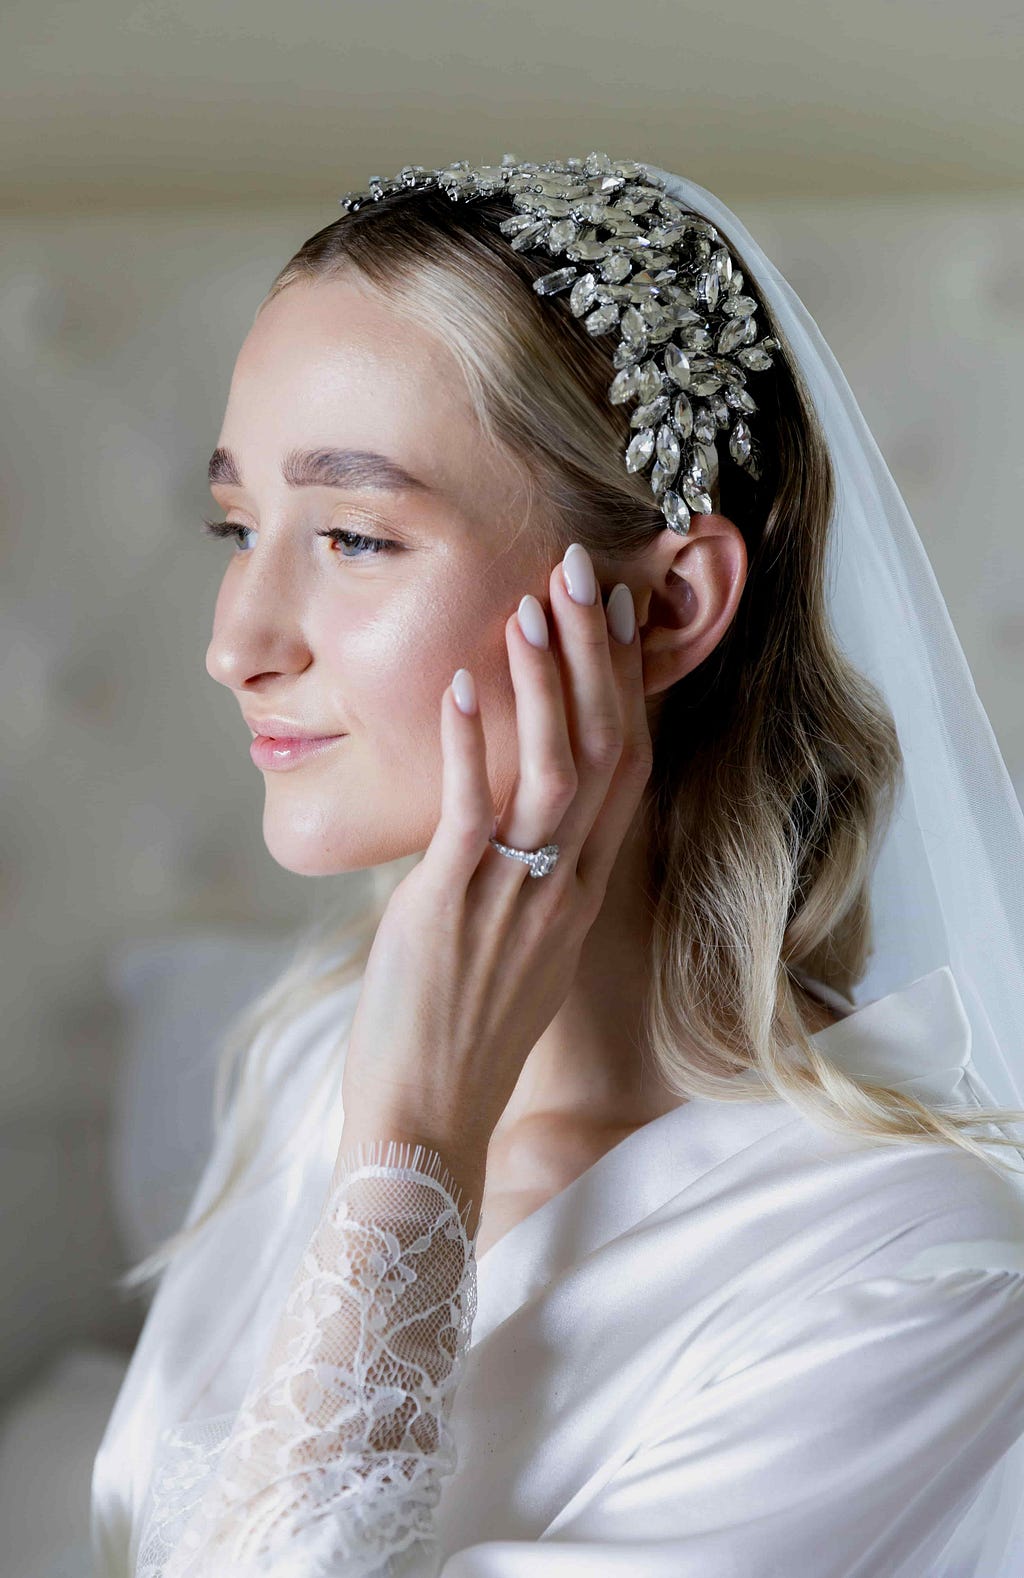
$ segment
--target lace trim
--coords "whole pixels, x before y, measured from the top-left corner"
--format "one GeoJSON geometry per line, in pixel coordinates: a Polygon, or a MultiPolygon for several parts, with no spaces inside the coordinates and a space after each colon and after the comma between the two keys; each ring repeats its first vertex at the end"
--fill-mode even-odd
{"type": "Polygon", "coordinates": [[[460,1191],[439,1152],[408,1142],[378,1140],[353,1147],[339,1157],[330,1194],[291,1285],[265,1361],[235,1416],[218,1416],[170,1428],[161,1438],[165,1457],[152,1482],[151,1505],[136,1563],[136,1578],[261,1578],[391,1578],[412,1559],[418,1574],[434,1573],[434,1513],[444,1481],[458,1465],[449,1419],[476,1313],[476,1242],[465,1229],[472,1201],[460,1206],[460,1191]]]}

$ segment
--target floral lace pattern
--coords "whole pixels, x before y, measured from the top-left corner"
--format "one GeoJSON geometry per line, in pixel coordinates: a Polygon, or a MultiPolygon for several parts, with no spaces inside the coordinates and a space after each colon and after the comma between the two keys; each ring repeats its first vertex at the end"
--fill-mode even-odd
{"type": "Polygon", "coordinates": [[[267,1355],[234,1418],[225,1414],[165,1430],[136,1565],[136,1578],[336,1578],[395,1578],[400,1573],[435,1574],[433,1516],[444,1482],[458,1462],[449,1419],[476,1312],[475,1241],[465,1232],[469,1203],[460,1209],[457,1189],[438,1152],[392,1141],[376,1141],[346,1154],[336,1171],[332,1190],[294,1277],[267,1355]]]}

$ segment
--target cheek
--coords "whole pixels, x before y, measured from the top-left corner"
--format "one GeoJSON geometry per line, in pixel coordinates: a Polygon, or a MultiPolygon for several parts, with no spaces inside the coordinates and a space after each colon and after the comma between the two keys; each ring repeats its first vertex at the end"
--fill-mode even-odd
{"type": "Polygon", "coordinates": [[[502,781],[518,762],[515,698],[503,625],[514,605],[506,599],[476,610],[470,589],[447,589],[431,596],[392,602],[387,609],[367,610],[362,620],[348,610],[343,628],[325,636],[335,683],[337,716],[396,761],[407,765],[410,756],[424,761],[435,753],[440,764],[440,712],[443,693],[458,666],[469,667],[478,686],[491,774],[502,781]]]}

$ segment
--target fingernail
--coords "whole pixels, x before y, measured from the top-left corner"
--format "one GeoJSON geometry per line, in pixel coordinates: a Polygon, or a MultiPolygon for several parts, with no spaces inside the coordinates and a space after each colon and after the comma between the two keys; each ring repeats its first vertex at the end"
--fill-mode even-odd
{"type": "Polygon", "coordinates": [[[597,583],[592,561],[586,549],[580,543],[572,543],[566,551],[562,564],[566,587],[571,598],[579,604],[592,605],[597,601],[597,583]]]}
{"type": "Polygon", "coordinates": [[[636,627],[635,606],[630,588],[624,583],[617,583],[609,596],[606,608],[606,615],[609,628],[619,643],[628,644],[632,642],[636,627]]]}
{"type": "Polygon", "coordinates": [[[518,620],[524,635],[529,642],[536,647],[546,649],[549,645],[547,620],[542,606],[537,598],[531,594],[524,594],[518,606],[518,620]]]}
{"type": "Polygon", "coordinates": [[[471,673],[464,668],[460,668],[455,673],[452,680],[452,689],[455,701],[460,711],[467,715],[474,715],[477,708],[477,702],[475,684],[471,673]]]}

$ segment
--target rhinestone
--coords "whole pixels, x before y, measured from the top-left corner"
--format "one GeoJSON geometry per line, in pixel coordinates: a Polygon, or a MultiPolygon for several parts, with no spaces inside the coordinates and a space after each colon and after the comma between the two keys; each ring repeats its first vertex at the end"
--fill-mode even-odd
{"type": "Polygon", "coordinates": [[[655,436],[653,431],[648,428],[637,433],[628,446],[626,452],[626,468],[628,472],[632,473],[642,470],[651,458],[654,452],[655,444],[655,436]]]}
{"type": "Polygon", "coordinates": [[[698,513],[711,514],[714,507],[710,495],[695,484],[688,478],[684,477],[681,486],[681,491],[684,498],[691,511],[698,513]]]}
{"type": "Polygon", "coordinates": [[[665,422],[658,428],[656,438],[656,450],[658,463],[668,475],[669,479],[675,476],[680,464],[681,454],[679,440],[671,424],[665,422]]]}
{"type": "Polygon", "coordinates": [[[717,432],[717,423],[714,414],[706,404],[702,403],[694,408],[693,429],[693,436],[700,442],[713,442],[717,432]]]}
{"type": "Polygon", "coordinates": [[[689,531],[690,525],[689,511],[682,497],[673,490],[667,490],[661,501],[662,512],[669,526],[684,534],[689,531]]]}
{"type": "Polygon", "coordinates": [[[687,396],[681,393],[676,399],[673,411],[675,424],[682,437],[689,437],[693,430],[694,415],[693,409],[687,396]]]}
{"type": "Polygon", "coordinates": [[[675,472],[666,470],[657,459],[650,475],[650,484],[655,497],[659,497],[666,487],[673,479],[675,472]]]}
{"type": "Polygon", "coordinates": [[[732,413],[727,403],[721,394],[716,393],[708,398],[708,403],[715,417],[716,423],[719,428],[728,428],[732,418],[732,413]]]}
{"type": "Polygon", "coordinates": [[[716,372],[700,372],[692,374],[690,386],[692,392],[698,395],[707,395],[718,391],[722,386],[723,381],[716,372]]]}
{"type": "Polygon", "coordinates": [[[695,446],[694,455],[706,472],[711,483],[715,481],[719,474],[719,458],[716,444],[700,444],[695,446]]]}
{"type": "Polygon", "coordinates": [[[726,295],[721,305],[721,310],[726,317],[735,317],[746,316],[756,311],[758,305],[751,296],[731,294],[726,295]]]}
{"type": "Polygon", "coordinates": [[[631,259],[623,252],[612,254],[603,261],[599,270],[602,279],[608,282],[619,282],[628,278],[632,268],[631,259]]]}
{"type": "Polygon", "coordinates": [[[575,191],[583,195],[590,189],[580,183],[574,182],[565,175],[545,175],[541,174],[534,177],[532,182],[534,189],[546,196],[558,197],[569,199],[575,191]]]}
{"type": "Polygon", "coordinates": [[[603,214],[598,223],[608,228],[615,228],[624,227],[623,233],[631,236],[638,233],[636,225],[631,215],[618,204],[608,204],[605,209],[603,214]]]}
{"type": "Polygon", "coordinates": [[[740,348],[736,353],[737,360],[745,367],[755,370],[768,370],[773,364],[772,359],[763,349],[764,341],[758,344],[740,348]]]}
{"type": "MultiPolygon", "coordinates": [[[[552,218],[567,218],[572,213],[572,205],[562,197],[557,198],[543,195],[536,199],[536,206],[552,218]]],[[[575,226],[573,232],[575,236],[575,226]]]]}
{"type": "Polygon", "coordinates": [[[574,315],[579,317],[589,310],[596,298],[597,284],[595,276],[592,272],[588,272],[578,278],[570,294],[570,308],[574,315]]]}
{"type": "Polygon", "coordinates": [[[636,388],[639,398],[646,402],[652,401],[660,395],[664,387],[664,375],[656,360],[652,358],[641,365],[636,388]]]}
{"type": "Polygon", "coordinates": [[[747,426],[742,419],[737,419],[732,429],[729,440],[729,451],[734,461],[740,462],[746,459],[750,453],[750,434],[747,426]]]}
{"type": "Polygon", "coordinates": [[[524,251],[542,238],[547,232],[548,224],[546,220],[529,225],[514,236],[511,241],[512,250],[524,251]]]}
{"type": "Polygon", "coordinates": [[[680,388],[688,388],[690,381],[690,360],[684,351],[674,344],[666,345],[663,357],[666,372],[680,388]]]}
{"type": "Polygon", "coordinates": [[[649,329],[649,337],[653,344],[663,344],[669,340],[674,332],[672,321],[670,317],[666,317],[660,324],[649,329]]]}
{"type": "Polygon", "coordinates": [[[623,369],[636,364],[642,352],[642,348],[623,341],[616,346],[612,356],[613,366],[617,369],[623,369]]]}
{"type": "Polygon", "coordinates": [[[653,296],[647,295],[641,303],[639,311],[642,318],[648,326],[657,328],[663,323],[668,323],[674,327],[674,314],[653,296]]]}
{"type": "Polygon", "coordinates": [[[546,239],[547,250],[554,255],[562,252],[578,235],[578,227],[571,219],[557,221],[550,225],[546,239]]]}
{"type": "Polygon", "coordinates": [[[744,342],[751,320],[747,317],[741,317],[730,320],[722,329],[716,342],[716,349],[719,354],[725,354],[733,350],[744,342]]]}
{"type": "Polygon", "coordinates": [[[634,428],[644,428],[650,426],[659,421],[667,414],[670,402],[668,396],[663,395],[648,404],[637,407],[632,414],[630,424],[634,428]]]}
{"type": "Polygon", "coordinates": [[[677,246],[682,242],[685,234],[680,225],[663,226],[653,227],[647,232],[647,238],[652,245],[669,248],[677,246]]]}
{"type": "Polygon", "coordinates": [[[609,389],[609,399],[611,404],[620,404],[633,397],[637,392],[637,382],[640,370],[637,363],[618,372],[609,389]]]}
{"type": "Polygon", "coordinates": [[[621,323],[624,338],[629,342],[641,345],[646,342],[647,332],[647,326],[636,307],[630,306],[623,311],[621,323]]]}
{"type": "Polygon", "coordinates": [[[724,396],[727,403],[732,408],[746,412],[756,411],[757,405],[750,393],[741,385],[734,383],[729,383],[724,388],[724,396]]]}
{"type": "Polygon", "coordinates": [[[619,310],[614,302],[605,302],[594,310],[583,320],[584,326],[591,335],[599,335],[607,332],[619,324],[619,310]]]}
{"type": "Polygon", "coordinates": [[[544,845],[538,850],[530,853],[530,877],[538,878],[550,873],[554,868],[557,862],[559,854],[559,845],[544,845]]]}
{"type": "Polygon", "coordinates": [[[502,234],[509,236],[517,235],[529,227],[534,226],[537,222],[531,214],[519,214],[506,219],[500,222],[498,227],[502,234]]]}
{"type": "Polygon", "coordinates": [[[718,301],[719,293],[719,279],[717,271],[705,270],[698,275],[696,283],[698,301],[707,308],[709,312],[713,311],[718,301]]]}
{"type": "Polygon", "coordinates": [[[552,295],[566,288],[577,278],[577,270],[573,267],[566,267],[547,274],[534,281],[533,286],[534,291],[540,295],[552,295]]]}
{"type": "Polygon", "coordinates": [[[598,261],[604,258],[615,249],[608,243],[577,239],[566,248],[567,254],[572,261],[598,261]]]}

